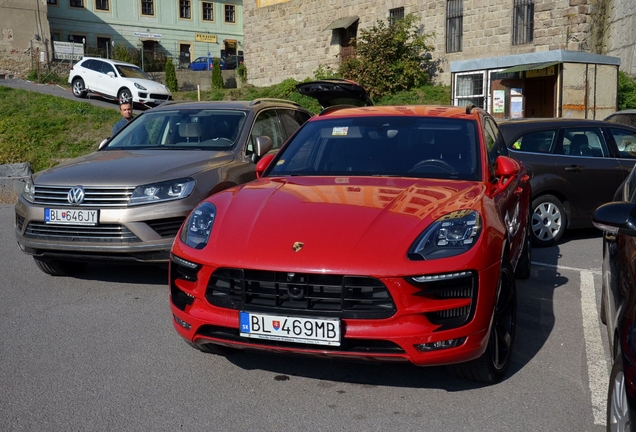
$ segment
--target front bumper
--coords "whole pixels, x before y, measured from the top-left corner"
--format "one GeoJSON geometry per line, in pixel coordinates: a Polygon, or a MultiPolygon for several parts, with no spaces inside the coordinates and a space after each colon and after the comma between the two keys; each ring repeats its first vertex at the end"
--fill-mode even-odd
{"type": "MultiPolygon", "coordinates": [[[[470,272],[476,291],[470,300],[455,298],[431,296],[404,277],[378,278],[390,294],[394,307],[390,314],[356,318],[355,314],[342,310],[323,313],[323,317],[339,316],[341,321],[342,337],[340,346],[328,346],[245,338],[239,335],[239,311],[263,311],[262,307],[241,300],[231,299],[226,304],[230,307],[219,307],[210,291],[211,281],[218,279],[216,269],[205,265],[193,269],[182,265],[183,261],[176,257],[170,264],[171,309],[175,330],[187,341],[201,345],[210,343],[242,349],[379,361],[407,361],[420,366],[444,365],[469,361],[480,356],[486,349],[493,314],[495,294],[499,275],[499,264],[493,264],[484,269],[470,272]],[[445,320],[438,317],[455,315],[470,303],[470,311],[464,320],[445,320]],[[440,349],[423,349],[422,345],[455,341],[459,345],[440,349]]],[[[300,311],[274,307],[275,315],[321,317],[321,311],[300,311]]],[[[243,299],[255,295],[243,292],[243,299]]],[[[436,285],[432,291],[443,291],[436,285]]]]}
{"type": "Polygon", "coordinates": [[[167,262],[171,245],[178,230],[192,208],[192,204],[186,201],[122,208],[109,208],[99,209],[99,223],[93,226],[57,225],[44,223],[44,214],[45,206],[31,204],[20,198],[15,208],[15,231],[16,239],[21,250],[26,253],[40,258],[63,259],[78,261],[88,261],[107,260],[158,263],[167,262]]]}

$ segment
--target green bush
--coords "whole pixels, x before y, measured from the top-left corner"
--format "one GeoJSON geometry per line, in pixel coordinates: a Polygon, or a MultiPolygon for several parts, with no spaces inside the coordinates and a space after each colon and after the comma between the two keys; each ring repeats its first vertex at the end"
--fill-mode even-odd
{"type": "Polygon", "coordinates": [[[245,84],[247,81],[247,69],[244,63],[242,62],[238,65],[237,70],[237,74],[239,79],[242,84],[245,84]]]}
{"type": "Polygon", "coordinates": [[[623,71],[619,71],[618,98],[618,110],[631,109],[636,109],[636,83],[635,79],[631,77],[623,71]]]}
{"type": "Polygon", "coordinates": [[[424,33],[423,26],[416,24],[421,19],[413,14],[409,14],[402,19],[389,24],[379,20],[371,29],[361,29],[359,38],[351,40],[356,48],[356,56],[345,59],[339,70],[339,74],[346,78],[356,81],[365,87],[372,98],[378,98],[385,95],[428,85],[432,82],[432,78],[440,71],[439,62],[431,60],[431,52],[434,47],[427,45],[427,40],[434,35],[424,33]]]}
{"type": "Polygon", "coordinates": [[[173,93],[178,91],[178,83],[175,68],[171,58],[166,59],[165,71],[165,75],[166,85],[169,89],[173,93]]]}
{"type": "Polygon", "coordinates": [[[212,81],[211,85],[213,89],[220,89],[224,88],[224,83],[221,70],[220,61],[219,57],[215,57],[214,60],[212,74],[212,81]]]}

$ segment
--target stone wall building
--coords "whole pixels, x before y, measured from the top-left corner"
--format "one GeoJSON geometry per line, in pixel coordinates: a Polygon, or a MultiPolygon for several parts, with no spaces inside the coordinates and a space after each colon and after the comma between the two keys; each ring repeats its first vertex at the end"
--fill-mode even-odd
{"type": "Polygon", "coordinates": [[[444,72],[437,77],[437,83],[450,84],[450,63],[454,61],[513,55],[555,50],[579,51],[621,57],[623,70],[630,74],[636,74],[636,62],[634,55],[636,40],[636,2],[631,0],[430,0],[425,2],[413,0],[353,0],[346,2],[338,0],[244,0],[245,63],[248,69],[249,83],[258,86],[272,85],[290,77],[299,80],[310,77],[319,66],[338,67],[342,57],[351,54],[347,39],[363,29],[371,28],[377,21],[412,13],[418,15],[427,33],[433,33],[434,58],[441,60],[444,72]]]}
{"type": "Polygon", "coordinates": [[[50,53],[46,50],[50,43],[51,36],[47,16],[47,0],[0,0],[0,75],[16,75],[23,74],[34,68],[40,60],[41,52],[44,56],[43,60],[47,63],[50,53]]]}

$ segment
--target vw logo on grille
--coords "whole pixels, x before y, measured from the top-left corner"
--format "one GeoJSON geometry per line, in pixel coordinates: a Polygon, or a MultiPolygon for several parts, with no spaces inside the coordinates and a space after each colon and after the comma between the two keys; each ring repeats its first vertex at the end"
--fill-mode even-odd
{"type": "Polygon", "coordinates": [[[67,199],[70,204],[74,204],[77,205],[81,204],[84,200],[85,196],[85,192],[83,188],[81,186],[78,186],[71,188],[69,192],[68,191],[67,199]]]}

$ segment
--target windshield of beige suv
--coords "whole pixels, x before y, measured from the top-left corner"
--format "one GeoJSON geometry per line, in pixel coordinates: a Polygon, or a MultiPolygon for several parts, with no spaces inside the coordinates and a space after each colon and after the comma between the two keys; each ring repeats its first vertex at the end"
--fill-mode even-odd
{"type": "Polygon", "coordinates": [[[245,124],[246,112],[238,110],[198,109],[174,109],[176,110],[147,111],[135,119],[110,141],[104,150],[124,149],[157,149],[228,150],[234,147],[245,124]]]}

